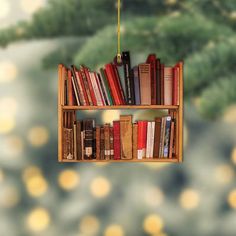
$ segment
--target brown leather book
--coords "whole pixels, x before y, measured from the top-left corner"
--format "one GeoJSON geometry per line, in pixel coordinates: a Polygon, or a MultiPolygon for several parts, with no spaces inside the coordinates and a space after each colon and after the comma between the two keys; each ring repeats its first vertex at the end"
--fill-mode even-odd
{"type": "Polygon", "coordinates": [[[132,115],[121,115],[120,118],[120,127],[121,145],[121,159],[132,159],[132,115]]]}
{"type": "Polygon", "coordinates": [[[63,159],[67,159],[71,160],[74,159],[73,146],[73,129],[67,128],[63,128],[63,159]]]}
{"type": "Polygon", "coordinates": [[[137,153],[138,137],[138,125],[139,124],[135,123],[133,125],[132,141],[132,149],[133,159],[137,159],[137,153]]]}
{"type": "Polygon", "coordinates": [[[105,144],[104,146],[105,150],[104,148],[105,159],[108,160],[110,159],[110,124],[105,124],[104,127],[104,142],[105,144]]]}
{"type": "Polygon", "coordinates": [[[110,127],[110,134],[109,132],[110,136],[110,159],[114,159],[114,136],[113,127],[110,127]]]}
{"type": "Polygon", "coordinates": [[[151,68],[150,64],[146,63],[144,63],[139,65],[139,69],[140,87],[140,92],[141,104],[144,105],[151,105],[151,68]]]}
{"type": "Polygon", "coordinates": [[[104,132],[104,127],[101,127],[100,132],[100,159],[103,160],[105,159],[105,147],[104,132]]]}
{"type": "Polygon", "coordinates": [[[159,156],[159,150],[160,142],[161,126],[161,119],[162,118],[158,117],[156,118],[155,119],[155,126],[154,141],[154,147],[153,158],[158,158],[159,156]]]}
{"type": "Polygon", "coordinates": [[[101,150],[100,144],[101,132],[101,128],[102,127],[98,126],[96,128],[96,159],[99,160],[100,160],[100,148],[101,150]]]}
{"type": "Polygon", "coordinates": [[[172,93],[173,93],[172,91],[173,87],[172,89],[173,83],[173,68],[171,67],[165,67],[164,70],[164,105],[172,105],[172,93]]]}

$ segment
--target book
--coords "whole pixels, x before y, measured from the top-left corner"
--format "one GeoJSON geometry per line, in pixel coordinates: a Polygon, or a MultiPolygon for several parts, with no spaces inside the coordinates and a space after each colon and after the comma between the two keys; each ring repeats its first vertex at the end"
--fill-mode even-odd
{"type": "Polygon", "coordinates": [[[171,123],[171,117],[169,116],[167,116],[166,119],[165,133],[164,136],[164,142],[163,157],[167,158],[169,153],[169,145],[170,139],[171,123]]]}
{"type": "Polygon", "coordinates": [[[161,105],[164,105],[164,69],[165,65],[163,64],[161,64],[160,69],[161,67],[160,74],[160,93],[161,101],[161,105]]]}
{"type": "Polygon", "coordinates": [[[110,133],[109,131],[110,139],[110,159],[114,159],[114,138],[113,131],[113,127],[110,127],[110,133]]]}
{"type": "Polygon", "coordinates": [[[63,128],[63,139],[64,137],[63,144],[63,159],[67,159],[70,160],[74,159],[73,152],[74,154],[73,149],[73,130],[70,128],[63,128]]]}
{"type": "Polygon", "coordinates": [[[68,72],[67,87],[68,100],[68,104],[69,106],[73,106],[74,104],[74,92],[72,82],[72,77],[71,72],[69,69],[68,72]]]}
{"type": "Polygon", "coordinates": [[[96,101],[97,106],[103,106],[102,96],[101,96],[97,82],[95,75],[95,72],[89,72],[90,79],[92,84],[92,86],[94,93],[96,101]]]}
{"type": "Polygon", "coordinates": [[[82,155],[81,142],[81,122],[79,121],[75,121],[76,129],[76,135],[75,133],[76,139],[76,144],[77,148],[76,146],[77,154],[77,160],[81,160],[82,159],[82,155]]]}
{"type": "Polygon", "coordinates": [[[73,159],[75,159],[76,161],[77,157],[77,146],[78,148],[77,143],[77,135],[76,122],[74,122],[73,127],[73,159]]]}
{"type": "Polygon", "coordinates": [[[101,147],[100,142],[101,138],[100,140],[101,136],[101,128],[100,126],[96,126],[96,159],[99,160],[100,160],[100,153],[101,147]]]}
{"type": "Polygon", "coordinates": [[[114,159],[117,160],[121,159],[121,150],[120,135],[120,121],[113,121],[113,125],[114,141],[114,159]]]}
{"type": "Polygon", "coordinates": [[[150,143],[149,156],[151,158],[153,158],[154,148],[154,143],[155,129],[155,123],[153,120],[151,123],[151,132],[150,137],[151,135],[150,139],[150,143]]]}
{"type": "Polygon", "coordinates": [[[151,69],[150,64],[146,63],[144,63],[139,65],[139,70],[140,86],[140,90],[141,104],[144,105],[151,105],[151,69]]]}
{"type": "Polygon", "coordinates": [[[100,159],[103,160],[105,159],[105,146],[104,131],[104,127],[101,127],[100,134],[100,159]]]}
{"type": "Polygon", "coordinates": [[[169,152],[169,158],[172,158],[173,148],[174,133],[174,121],[171,121],[171,124],[170,137],[169,152]]]}
{"type": "Polygon", "coordinates": [[[132,145],[133,143],[132,149],[133,159],[137,159],[138,145],[138,124],[136,123],[134,123],[133,126],[132,141],[132,145]]]}
{"type": "Polygon", "coordinates": [[[146,149],[147,133],[147,121],[139,121],[137,122],[138,124],[138,142],[137,147],[138,151],[137,153],[138,157],[136,158],[141,159],[145,158],[146,153],[146,149]]]}
{"type": "Polygon", "coordinates": [[[147,58],[146,63],[149,63],[150,64],[151,74],[151,104],[153,105],[157,104],[157,88],[156,90],[157,84],[157,62],[156,55],[154,54],[149,54],[147,58]]]}
{"type": "Polygon", "coordinates": [[[140,87],[139,74],[139,70],[138,66],[134,66],[136,67],[133,67],[132,71],[134,83],[135,97],[135,103],[136,105],[140,105],[140,87]]]}
{"type": "Polygon", "coordinates": [[[84,158],[85,152],[85,143],[84,145],[85,137],[85,132],[82,128],[81,135],[81,152],[82,156],[81,154],[82,160],[86,159],[84,158]]]}
{"type": "Polygon", "coordinates": [[[90,104],[89,101],[88,96],[87,94],[85,85],[81,71],[79,71],[79,70],[75,68],[76,70],[76,72],[77,78],[80,83],[82,94],[84,101],[84,105],[88,106],[90,104]]]}
{"type": "Polygon", "coordinates": [[[160,59],[157,59],[156,62],[157,69],[156,72],[157,70],[156,78],[157,82],[156,85],[157,99],[157,103],[155,104],[160,105],[161,105],[161,66],[160,59]]]}
{"type": "Polygon", "coordinates": [[[73,97],[72,92],[72,90],[74,90],[75,99],[77,104],[77,105],[81,105],[81,103],[80,99],[82,99],[79,96],[79,91],[78,84],[74,76],[72,76],[72,74],[71,70],[68,70],[68,74],[66,88],[67,89],[66,93],[67,99],[67,104],[65,105],[72,105],[73,102],[71,101],[73,100],[72,95],[73,97]],[[73,85],[73,89],[72,88],[73,85]]]}
{"type": "Polygon", "coordinates": [[[85,75],[85,70],[83,66],[80,66],[80,73],[82,77],[82,79],[84,83],[85,89],[88,99],[89,105],[92,106],[93,106],[93,103],[92,99],[89,85],[86,74],[85,75]]]}
{"type": "Polygon", "coordinates": [[[154,158],[158,158],[159,156],[160,139],[161,129],[161,119],[162,118],[158,117],[156,118],[155,119],[155,125],[154,140],[154,149],[153,154],[154,158]]]}
{"type": "Polygon", "coordinates": [[[177,65],[172,69],[174,70],[173,73],[173,89],[172,93],[173,95],[172,100],[172,104],[175,105],[179,105],[179,75],[180,71],[178,65],[177,65]]]}
{"type": "Polygon", "coordinates": [[[131,71],[131,66],[130,55],[129,51],[124,51],[126,52],[122,52],[122,58],[124,71],[124,75],[126,88],[126,103],[129,105],[133,105],[135,104],[134,91],[134,84],[131,71]]]}
{"type": "Polygon", "coordinates": [[[108,105],[109,107],[110,104],[106,90],[105,86],[100,74],[97,73],[97,78],[99,82],[98,82],[100,86],[103,97],[105,104],[106,105],[108,105]]]}
{"type": "Polygon", "coordinates": [[[120,130],[121,148],[121,159],[132,159],[132,116],[130,115],[120,115],[120,130]]]}
{"type": "Polygon", "coordinates": [[[104,151],[105,159],[108,160],[110,159],[110,123],[109,125],[108,123],[104,125],[104,151]]]}
{"type": "Polygon", "coordinates": [[[172,105],[172,92],[173,94],[172,90],[173,76],[173,68],[171,67],[164,67],[164,105],[172,105]]]}
{"type": "Polygon", "coordinates": [[[146,156],[145,154],[146,158],[150,158],[150,150],[151,136],[151,130],[152,126],[151,121],[148,121],[147,124],[147,131],[146,146],[146,156]]]}
{"type": "Polygon", "coordinates": [[[95,72],[95,74],[94,72],[96,82],[98,87],[99,93],[101,97],[102,103],[103,106],[107,105],[107,103],[105,97],[105,92],[103,92],[101,84],[99,80],[99,76],[101,76],[99,74],[95,72]]]}
{"type": "Polygon", "coordinates": [[[162,117],[161,123],[161,127],[160,140],[159,154],[159,158],[163,158],[164,144],[165,133],[165,129],[166,117],[162,117]]]}
{"type": "Polygon", "coordinates": [[[94,126],[95,121],[90,119],[88,120],[84,120],[83,123],[85,133],[84,140],[84,148],[85,152],[84,155],[84,159],[87,160],[93,159],[94,154],[93,151],[93,140],[94,136],[93,132],[94,126]]]}

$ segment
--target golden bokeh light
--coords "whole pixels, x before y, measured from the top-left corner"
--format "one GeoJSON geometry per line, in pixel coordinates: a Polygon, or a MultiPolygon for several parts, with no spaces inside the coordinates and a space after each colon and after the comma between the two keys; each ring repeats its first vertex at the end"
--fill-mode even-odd
{"type": "Polygon", "coordinates": [[[19,137],[15,135],[13,135],[6,137],[6,138],[4,142],[5,148],[6,146],[6,151],[9,155],[14,156],[20,155],[23,152],[24,146],[23,140],[19,137]]]}
{"type": "Polygon", "coordinates": [[[0,83],[4,83],[14,81],[12,80],[16,79],[18,72],[16,65],[13,62],[9,61],[1,61],[0,64],[0,83]]]}
{"type": "Polygon", "coordinates": [[[106,178],[102,177],[96,177],[92,182],[90,186],[90,188],[92,195],[98,198],[106,197],[110,192],[111,188],[110,182],[106,178]]]}
{"type": "Polygon", "coordinates": [[[98,220],[95,216],[89,215],[84,217],[83,217],[80,222],[79,227],[80,231],[82,234],[83,235],[89,236],[98,235],[98,233],[100,225],[98,220]]]}
{"type": "Polygon", "coordinates": [[[0,0],[0,7],[1,5],[0,10],[0,19],[2,19],[8,16],[8,15],[10,11],[10,6],[9,1],[5,0],[0,0]]]}
{"type": "Polygon", "coordinates": [[[232,105],[228,107],[225,111],[223,116],[223,120],[228,123],[235,123],[236,121],[236,105],[232,105]]]}
{"type": "Polygon", "coordinates": [[[186,209],[188,210],[195,209],[197,206],[198,208],[199,202],[199,196],[198,192],[192,189],[185,189],[180,195],[179,201],[181,206],[186,209]]]}
{"type": "Polygon", "coordinates": [[[46,0],[21,0],[21,6],[24,11],[29,14],[31,14],[38,10],[44,5],[45,1],[46,0]]]}
{"type": "Polygon", "coordinates": [[[19,193],[15,186],[3,186],[0,192],[0,206],[6,208],[10,208],[14,207],[19,203],[20,197],[19,193]]]}
{"type": "Polygon", "coordinates": [[[25,182],[29,180],[29,179],[42,174],[41,169],[38,168],[40,167],[34,166],[28,166],[28,168],[27,166],[23,172],[23,176],[22,177],[25,182]]]}
{"type": "Polygon", "coordinates": [[[15,120],[12,115],[4,114],[5,113],[1,114],[0,115],[0,134],[6,134],[10,132],[14,129],[15,125],[15,120]]]}
{"type": "Polygon", "coordinates": [[[34,197],[39,197],[43,195],[44,195],[48,188],[48,186],[47,182],[43,176],[39,175],[37,175],[30,177],[26,182],[26,187],[28,194],[34,197]]]}
{"type": "Polygon", "coordinates": [[[44,230],[49,226],[50,220],[50,216],[47,210],[39,207],[34,209],[28,214],[26,222],[29,229],[34,232],[40,232],[44,230]]]}
{"type": "Polygon", "coordinates": [[[236,165],[236,147],[234,147],[231,154],[231,158],[232,162],[236,165]]]}
{"type": "Polygon", "coordinates": [[[156,207],[161,205],[162,204],[164,199],[164,195],[162,191],[159,188],[155,187],[151,187],[146,190],[145,189],[144,195],[144,199],[147,204],[148,205],[152,207],[156,207]]]}
{"type": "Polygon", "coordinates": [[[231,207],[235,209],[236,209],[236,189],[235,189],[231,191],[228,196],[228,203],[230,206],[231,207]]]}
{"type": "Polygon", "coordinates": [[[222,183],[220,184],[225,184],[230,183],[233,179],[235,175],[234,172],[233,168],[230,165],[224,164],[219,166],[215,169],[215,175],[217,182],[222,183]]]}
{"type": "Polygon", "coordinates": [[[149,234],[157,234],[161,232],[164,226],[164,223],[162,219],[159,215],[153,214],[148,215],[144,220],[143,225],[143,227],[144,231],[149,234]]]}
{"type": "Polygon", "coordinates": [[[59,175],[58,180],[59,186],[63,189],[69,191],[74,189],[79,185],[80,179],[79,175],[76,171],[71,169],[66,169],[68,170],[63,170],[59,175]]]}
{"type": "Polygon", "coordinates": [[[102,122],[105,123],[111,123],[112,125],[113,120],[119,120],[120,116],[120,111],[118,110],[104,110],[104,112],[102,114],[102,122]]]}
{"type": "Polygon", "coordinates": [[[106,228],[104,232],[104,236],[124,236],[124,232],[122,227],[121,226],[116,224],[111,224],[113,225],[110,225],[106,228]]]}
{"type": "Polygon", "coordinates": [[[14,115],[16,113],[18,106],[18,104],[15,98],[11,97],[4,97],[0,99],[0,113],[8,114],[10,115],[14,115]]]}
{"type": "Polygon", "coordinates": [[[48,142],[49,137],[49,133],[46,127],[40,126],[35,126],[30,129],[27,136],[28,140],[31,144],[32,146],[36,147],[40,147],[44,145],[48,142]]]}

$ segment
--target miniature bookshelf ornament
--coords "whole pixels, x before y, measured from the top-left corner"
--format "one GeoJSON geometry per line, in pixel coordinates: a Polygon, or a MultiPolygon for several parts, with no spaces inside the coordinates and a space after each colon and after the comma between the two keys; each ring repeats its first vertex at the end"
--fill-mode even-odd
{"type": "Polygon", "coordinates": [[[146,61],[132,67],[130,52],[126,51],[121,53],[120,36],[120,0],[118,0],[117,8],[118,12],[117,37],[117,54],[113,61],[101,68],[99,72],[93,71],[86,66],[81,64],[79,68],[73,65],[69,68],[61,64],[58,67],[58,160],[61,162],[168,162],[177,163],[182,162],[183,142],[183,62],[181,61],[173,66],[167,66],[153,53],[148,55],[146,61]],[[147,119],[133,121],[132,115],[120,115],[119,120],[115,120],[110,123],[100,124],[96,124],[95,119],[90,118],[82,120],[78,118],[83,110],[113,110],[111,109],[122,110],[138,109],[154,111],[161,110],[165,111],[165,115],[155,117],[153,120],[147,119]]]}

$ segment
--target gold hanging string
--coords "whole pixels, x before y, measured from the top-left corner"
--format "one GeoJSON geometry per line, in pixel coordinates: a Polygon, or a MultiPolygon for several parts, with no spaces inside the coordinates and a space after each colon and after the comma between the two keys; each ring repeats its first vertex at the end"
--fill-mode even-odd
{"type": "Polygon", "coordinates": [[[117,62],[120,63],[122,62],[121,57],[121,49],[120,34],[120,11],[121,5],[120,0],[117,0],[117,21],[118,19],[117,24],[117,62]]]}

